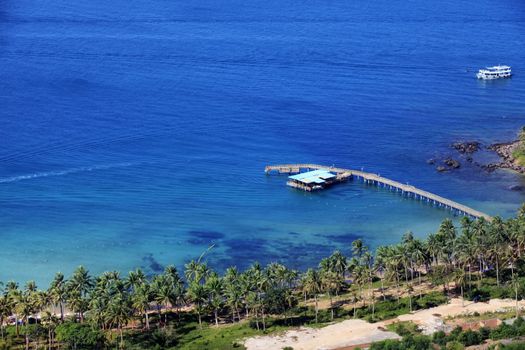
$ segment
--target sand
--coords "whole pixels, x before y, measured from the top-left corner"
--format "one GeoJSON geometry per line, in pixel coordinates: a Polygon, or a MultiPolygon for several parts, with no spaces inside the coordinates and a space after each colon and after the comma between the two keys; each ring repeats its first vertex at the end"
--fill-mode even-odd
{"type": "MultiPolygon", "coordinates": [[[[258,336],[247,339],[244,343],[248,350],[280,350],[288,345],[295,350],[324,350],[345,348],[354,345],[365,344],[386,339],[399,339],[400,337],[395,333],[383,330],[388,324],[401,321],[411,321],[419,325],[425,334],[431,334],[440,330],[446,330],[444,318],[472,314],[476,312],[480,314],[491,312],[501,312],[515,307],[515,301],[494,299],[487,303],[478,303],[466,302],[464,307],[461,299],[457,298],[451,300],[448,304],[400,316],[394,319],[372,324],[362,320],[348,320],[317,329],[305,327],[288,331],[280,335],[258,336]]],[[[525,308],[525,302],[520,302],[520,307],[525,308]]]]}

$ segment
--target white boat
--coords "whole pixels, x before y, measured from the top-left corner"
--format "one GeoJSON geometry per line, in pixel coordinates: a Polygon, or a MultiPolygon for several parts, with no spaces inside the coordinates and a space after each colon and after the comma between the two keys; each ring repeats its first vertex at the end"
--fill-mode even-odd
{"type": "Polygon", "coordinates": [[[480,69],[476,76],[477,76],[478,79],[489,80],[497,79],[502,78],[507,78],[511,77],[511,67],[509,66],[501,65],[497,65],[499,66],[487,67],[484,69],[480,69]]]}

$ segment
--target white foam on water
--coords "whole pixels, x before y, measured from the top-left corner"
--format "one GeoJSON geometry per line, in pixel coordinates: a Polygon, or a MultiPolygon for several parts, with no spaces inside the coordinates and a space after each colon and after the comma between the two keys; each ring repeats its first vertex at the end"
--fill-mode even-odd
{"type": "Polygon", "coordinates": [[[83,172],[87,172],[115,168],[126,167],[134,165],[134,163],[116,163],[118,164],[100,165],[79,167],[62,170],[58,171],[38,172],[37,173],[21,175],[3,178],[0,178],[0,183],[9,183],[40,178],[44,177],[57,176],[61,176],[83,172]]]}

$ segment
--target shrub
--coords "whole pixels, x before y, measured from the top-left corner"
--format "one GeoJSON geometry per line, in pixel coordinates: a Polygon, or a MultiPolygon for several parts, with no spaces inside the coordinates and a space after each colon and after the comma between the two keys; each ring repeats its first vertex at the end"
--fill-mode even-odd
{"type": "Polygon", "coordinates": [[[439,344],[437,345],[445,346],[447,342],[447,336],[444,331],[439,331],[435,333],[434,333],[432,338],[434,343],[439,344]]]}
{"type": "Polygon", "coordinates": [[[102,347],[105,339],[104,334],[97,330],[92,329],[89,325],[67,322],[56,327],[56,340],[67,344],[69,348],[80,349],[98,349],[102,347]]]}
{"type": "Polygon", "coordinates": [[[463,332],[457,337],[457,341],[461,342],[463,345],[468,346],[481,344],[483,341],[482,337],[481,337],[480,333],[470,330],[466,330],[468,331],[463,332]]]}
{"type": "Polygon", "coordinates": [[[511,326],[504,323],[499,326],[499,327],[495,329],[490,332],[490,339],[495,340],[510,338],[517,336],[517,334],[516,329],[512,326],[511,326]]]}
{"type": "Polygon", "coordinates": [[[432,292],[430,293],[425,295],[416,301],[416,304],[419,309],[425,309],[438,306],[447,302],[447,298],[443,293],[437,292],[432,292]]]}
{"type": "Polygon", "coordinates": [[[465,349],[465,346],[462,344],[456,341],[451,341],[446,344],[446,350],[461,350],[465,349]]]}

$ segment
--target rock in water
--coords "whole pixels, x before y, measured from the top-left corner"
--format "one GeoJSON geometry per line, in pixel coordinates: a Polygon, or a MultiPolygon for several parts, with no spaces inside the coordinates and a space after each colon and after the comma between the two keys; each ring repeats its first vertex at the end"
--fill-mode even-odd
{"type": "Polygon", "coordinates": [[[439,172],[444,172],[448,170],[446,167],[442,166],[439,166],[435,169],[439,172]]]}
{"type": "Polygon", "coordinates": [[[448,158],[443,161],[445,165],[449,167],[449,168],[456,169],[460,168],[461,165],[460,164],[457,160],[450,158],[448,158]]]}
{"type": "Polygon", "coordinates": [[[524,186],[520,185],[511,185],[513,186],[509,186],[508,189],[512,191],[523,191],[525,188],[524,186]]]}
{"type": "Polygon", "coordinates": [[[467,142],[457,142],[452,144],[452,147],[462,154],[471,154],[479,150],[480,146],[480,143],[476,141],[471,141],[467,142]]]}

